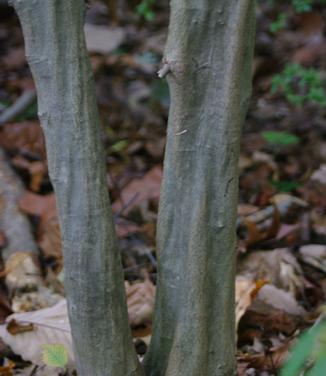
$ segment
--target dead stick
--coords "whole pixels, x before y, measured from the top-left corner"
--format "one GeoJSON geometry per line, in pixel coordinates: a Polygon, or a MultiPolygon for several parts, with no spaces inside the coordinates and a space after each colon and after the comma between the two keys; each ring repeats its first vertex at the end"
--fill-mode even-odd
{"type": "Polygon", "coordinates": [[[37,263],[33,261],[38,259],[39,253],[38,247],[32,234],[32,230],[29,222],[25,215],[19,210],[18,201],[25,191],[22,183],[19,178],[12,170],[5,156],[4,152],[0,149],[0,229],[4,234],[7,241],[5,246],[2,250],[2,257],[5,264],[5,273],[7,287],[12,294],[15,289],[23,289],[27,285],[29,286],[40,283],[40,270],[37,263]],[[17,276],[18,271],[23,271],[25,275],[17,276]],[[27,275],[31,273],[39,275],[27,275]],[[19,276],[19,281],[16,280],[19,276]]]}
{"type": "Polygon", "coordinates": [[[15,103],[0,114],[0,127],[1,127],[7,123],[10,122],[23,113],[34,101],[36,97],[36,92],[33,90],[26,90],[17,100],[15,103]]]}

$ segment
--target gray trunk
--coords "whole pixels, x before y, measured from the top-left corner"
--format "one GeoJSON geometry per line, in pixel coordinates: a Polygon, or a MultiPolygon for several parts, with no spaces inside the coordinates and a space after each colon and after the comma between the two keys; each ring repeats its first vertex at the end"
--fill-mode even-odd
{"type": "Polygon", "coordinates": [[[254,39],[255,0],[172,0],[170,25],[162,75],[167,74],[171,95],[171,103],[158,228],[158,288],[152,341],[144,363],[147,376],[230,376],[235,374],[234,282],[235,278],[235,228],[238,186],[238,163],[241,128],[251,91],[251,67],[254,39]]]}
{"type": "MultiPolygon", "coordinates": [[[[254,0],[172,0],[170,29],[162,75],[167,74],[171,92],[171,103],[165,164],[158,228],[159,277],[153,338],[144,365],[147,375],[154,376],[229,376],[235,373],[234,283],[235,271],[235,230],[238,175],[237,169],[241,127],[246,112],[251,86],[251,65],[254,35],[254,0]]],[[[37,86],[39,102],[39,113],[46,136],[50,175],[57,195],[65,258],[66,289],[69,303],[69,314],[80,376],[125,376],[142,374],[133,349],[128,325],[120,257],[117,248],[106,185],[105,172],[93,86],[83,33],[83,0],[12,0],[23,26],[28,58],[37,86]]]]}
{"type": "Polygon", "coordinates": [[[50,175],[57,197],[64,252],[65,270],[65,286],[69,304],[69,313],[77,362],[78,376],[118,376],[141,375],[140,366],[133,348],[128,322],[121,262],[115,235],[107,188],[104,158],[101,142],[97,108],[95,100],[92,74],[85,46],[83,27],[84,13],[84,0],[13,0],[12,2],[19,16],[24,32],[27,56],[37,86],[39,115],[45,135],[50,175]]]}

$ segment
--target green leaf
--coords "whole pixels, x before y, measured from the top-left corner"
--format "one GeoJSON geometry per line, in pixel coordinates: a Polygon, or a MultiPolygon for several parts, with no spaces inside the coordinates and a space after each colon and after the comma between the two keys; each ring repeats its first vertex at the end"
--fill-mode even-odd
{"type": "Polygon", "coordinates": [[[323,81],[319,71],[313,68],[308,69],[298,64],[287,64],[282,72],[274,76],[271,82],[271,93],[274,94],[278,91],[284,95],[288,102],[298,107],[302,107],[305,103],[309,102],[317,104],[323,107],[326,107],[326,95],[323,81]]]}
{"type": "Polygon", "coordinates": [[[120,152],[128,145],[128,141],[126,140],[121,140],[119,141],[118,141],[111,146],[111,150],[115,152],[120,152]]]}
{"type": "Polygon", "coordinates": [[[281,371],[280,376],[298,376],[304,367],[305,363],[309,356],[313,347],[315,340],[316,331],[316,327],[314,327],[309,331],[308,331],[302,335],[297,343],[294,348],[291,354],[289,359],[281,371]]]}
{"type": "Polygon", "coordinates": [[[287,23],[287,17],[285,13],[280,13],[277,17],[277,19],[273,22],[272,23],[269,28],[272,33],[275,33],[285,28],[287,23]]]}
{"type": "Polygon", "coordinates": [[[298,144],[300,142],[300,138],[297,136],[291,133],[279,131],[263,131],[262,134],[263,139],[270,144],[277,145],[285,146],[298,144]]]}
{"type": "Polygon", "coordinates": [[[312,7],[313,0],[292,0],[292,4],[295,10],[299,13],[307,12],[311,11],[312,7]]]}
{"type": "Polygon", "coordinates": [[[326,356],[324,356],[324,357],[317,361],[313,367],[306,375],[307,376],[322,376],[326,375],[326,356]]]}
{"type": "Polygon", "coordinates": [[[43,353],[42,351],[43,359],[44,363],[49,366],[56,367],[64,368],[67,364],[68,360],[68,354],[66,348],[61,344],[48,344],[43,346],[43,353]]]}
{"type": "Polygon", "coordinates": [[[153,12],[152,8],[155,2],[155,0],[142,0],[141,3],[136,6],[136,12],[146,20],[148,21],[152,21],[154,19],[155,15],[154,10],[153,12]]]}
{"type": "Polygon", "coordinates": [[[315,349],[319,346],[319,342],[325,340],[325,338],[320,338],[325,336],[326,323],[325,321],[315,326],[310,329],[311,330],[305,332],[299,339],[297,343],[292,350],[292,351],[288,360],[284,366],[281,371],[280,376],[299,376],[306,367],[307,362],[313,360],[315,362],[310,370],[304,374],[307,376],[325,376],[326,372],[326,357],[325,353],[317,355],[317,360],[316,358],[315,349]]]}
{"type": "Polygon", "coordinates": [[[279,192],[289,192],[294,190],[298,188],[300,185],[298,182],[285,180],[276,181],[272,180],[271,183],[277,190],[279,192]]]}

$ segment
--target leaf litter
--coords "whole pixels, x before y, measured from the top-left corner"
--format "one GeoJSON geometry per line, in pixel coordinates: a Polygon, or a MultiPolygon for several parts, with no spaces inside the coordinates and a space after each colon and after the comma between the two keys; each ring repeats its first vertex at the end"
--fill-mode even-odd
{"type": "MultiPolygon", "coordinates": [[[[299,333],[317,320],[326,295],[326,257],[325,140],[325,109],[305,103],[303,108],[293,107],[280,92],[271,95],[270,88],[273,76],[279,73],[284,61],[317,67],[325,76],[324,19],[318,10],[296,16],[286,4],[271,5],[261,1],[257,15],[257,35],[254,65],[254,92],[244,129],[239,167],[240,172],[237,232],[238,236],[238,261],[236,285],[236,312],[239,376],[277,375],[299,333]],[[288,20],[283,31],[271,34],[269,27],[278,11],[286,12],[288,20]]],[[[158,0],[155,19],[149,23],[135,17],[135,10],[129,5],[121,12],[112,6],[108,12],[101,2],[93,0],[87,18],[87,39],[96,82],[108,171],[107,177],[123,261],[129,316],[137,352],[142,358],[150,341],[156,283],[155,229],[162,171],[167,113],[169,101],[167,85],[155,76],[162,56],[168,21],[168,5],[158,0]]],[[[30,374],[59,375],[58,371],[45,366],[42,357],[42,346],[62,344],[67,351],[71,371],[74,365],[64,292],[60,231],[54,195],[48,175],[44,139],[36,114],[36,104],[32,103],[0,128],[0,146],[24,190],[15,204],[16,211],[28,221],[28,233],[38,252],[31,258],[27,249],[14,248],[15,257],[6,263],[6,251],[12,242],[8,227],[0,227],[0,248],[2,252],[0,295],[0,317],[3,323],[0,330],[4,343],[0,345],[0,375],[30,374]],[[19,282],[22,275],[36,275],[37,286],[19,282]],[[33,365],[17,359],[18,354],[33,365]],[[9,282],[8,273],[14,277],[15,282],[9,282]]],[[[35,89],[24,55],[23,39],[16,17],[9,10],[6,18],[0,17],[0,110],[2,114],[17,102],[24,92],[35,89]]],[[[0,190],[0,225],[3,221],[8,195],[0,190]]],[[[0,163],[0,178],[3,182],[3,168],[0,163]]]]}

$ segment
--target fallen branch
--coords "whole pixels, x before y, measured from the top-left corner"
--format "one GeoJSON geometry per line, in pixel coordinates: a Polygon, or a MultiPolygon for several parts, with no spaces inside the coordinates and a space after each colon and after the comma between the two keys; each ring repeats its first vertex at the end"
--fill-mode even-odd
{"type": "Polygon", "coordinates": [[[0,127],[1,127],[5,124],[13,120],[20,115],[33,103],[36,98],[36,92],[33,90],[26,90],[17,100],[12,106],[8,108],[0,114],[0,127]]]}
{"type": "Polygon", "coordinates": [[[32,234],[32,230],[29,222],[27,218],[18,208],[18,201],[25,191],[22,183],[18,177],[11,169],[2,150],[0,150],[0,232],[4,233],[6,240],[4,248],[2,250],[2,257],[5,267],[4,271],[1,272],[0,277],[5,277],[6,285],[13,300],[13,311],[20,311],[23,304],[25,309],[35,309],[50,305],[57,301],[57,297],[53,296],[45,286],[44,282],[41,276],[41,271],[38,262],[39,254],[39,250],[32,234]],[[29,301],[29,308],[24,304],[29,301]]]}

